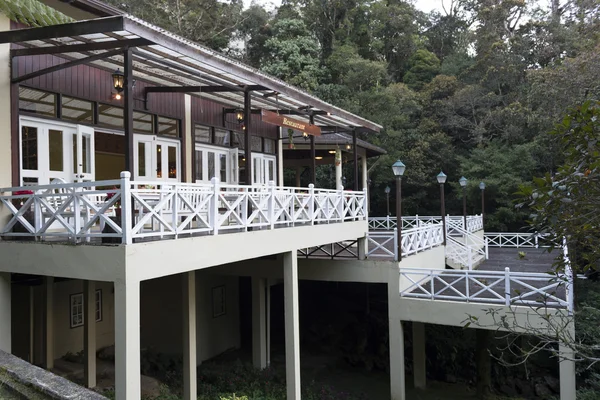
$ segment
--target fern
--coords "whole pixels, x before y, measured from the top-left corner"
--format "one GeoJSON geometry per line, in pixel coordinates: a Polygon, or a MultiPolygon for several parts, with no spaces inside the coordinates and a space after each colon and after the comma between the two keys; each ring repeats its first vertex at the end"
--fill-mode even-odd
{"type": "Polygon", "coordinates": [[[0,3],[0,13],[4,14],[13,21],[25,24],[32,27],[48,26],[73,22],[73,19],[50,7],[36,0],[2,0],[0,3]]]}

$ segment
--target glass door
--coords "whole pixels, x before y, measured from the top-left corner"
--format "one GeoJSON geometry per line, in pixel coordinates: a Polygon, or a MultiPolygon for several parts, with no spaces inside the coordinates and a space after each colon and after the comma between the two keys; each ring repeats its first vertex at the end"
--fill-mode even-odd
{"type": "Polygon", "coordinates": [[[87,126],[78,125],[76,134],[74,134],[72,138],[73,144],[73,170],[75,174],[74,179],[76,182],[93,181],[95,174],[95,161],[94,138],[94,129],[87,126]]]}
{"type": "Polygon", "coordinates": [[[253,184],[264,185],[268,184],[269,181],[275,181],[275,166],[276,158],[277,157],[260,153],[252,153],[253,184]]]}
{"type": "Polygon", "coordinates": [[[140,180],[155,180],[176,181],[180,181],[180,145],[178,141],[165,139],[150,135],[135,135],[134,140],[134,178],[140,180]]]}
{"type": "Polygon", "coordinates": [[[237,183],[238,158],[238,153],[237,149],[227,149],[202,145],[196,145],[195,154],[195,176],[196,182],[209,183],[213,177],[219,178],[220,182],[231,184],[237,183]]]}

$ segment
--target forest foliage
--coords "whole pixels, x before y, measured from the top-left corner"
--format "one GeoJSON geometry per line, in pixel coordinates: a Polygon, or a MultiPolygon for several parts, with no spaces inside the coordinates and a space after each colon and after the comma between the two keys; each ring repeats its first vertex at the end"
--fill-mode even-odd
{"type": "MultiPolygon", "coordinates": [[[[562,161],[560,144],[548,134],[569,108],[589,99],[598,99],[600,92],[599,2],[592,0],[558,0],[540,1],[518,0],[443,0],[443,12],[422,13],[413,3],[397,0],[286,0],[274,10],[268,10],[256,2],[244,10],[240,0],[131,0],[125,5],[112,1],[132,13],[191,39],[201,42],[313,93],[325,100],[383,125],[382,133],[365,135],[366,139],[388,151],[370,172],[371,215],[385,215],[385,187],[394,183],[390,165],[399,158],[407,165],[403,191],[404,214],[440,214],[439,190],[434,176],[442,169],[447,175],[447,212],[461,214],[460,193],[457,180],[463,175],[469,179],[467,194],[469,213],[481,212],[479,181],[486,181],[486,229],[491,230],[512,230],[523,227],[526,215],[514,207],[514,194],[522,183],[555,171],[562,161]]],[[[332,185],[332,169],[326,166],[319,171],[319,184],[332,185]]],[[[352,183],[352,173],[347,170],[348,186],[352,183]]]]}

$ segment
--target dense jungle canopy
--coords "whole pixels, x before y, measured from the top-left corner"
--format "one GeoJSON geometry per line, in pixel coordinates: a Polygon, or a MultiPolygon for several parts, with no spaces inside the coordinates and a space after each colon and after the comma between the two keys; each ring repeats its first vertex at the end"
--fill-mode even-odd
{"type": "MultiPolygon", "coordinates": [[[[390,165],[399,158],[407,165],[403,188],[404,214],[440,214],[439,190],[434,176],[442,169],[448,174],[447,211],[454,214],[462,213],[458,178],[463,175],[468,178],[468,205],[470,213],[481,212],[479,184],[483,179],[486,183],[486,230],[519,229],[526,217],[514,208],[514,194],[521,183],[554,170],[562,162],[559,144],[547,134],[571,107],[587,99],[597,99],[600,92],[600,4],[597,0],[547,1],[499,0],[445,0],[442,12],[422,13],[413,3],[396,0],[285,0],[281,6],[270,11],[255,3],[245,10],[239,0],[224,2],[213,0],[133,0],[126,2],[111,0],[115,4],[133,14],[216,49],[311,92],[324,99],[383,125],[383,131],[364,138],[389,151],[370,172],[371,215],[385,215],[385,187],[394,183],[390,165]]],[[[333,167],[321,166],[318,172],[319,184],[333,186],[333,167]]],[[[348,165],[348,184],[352,184],[352,174],[348,165]]]]}

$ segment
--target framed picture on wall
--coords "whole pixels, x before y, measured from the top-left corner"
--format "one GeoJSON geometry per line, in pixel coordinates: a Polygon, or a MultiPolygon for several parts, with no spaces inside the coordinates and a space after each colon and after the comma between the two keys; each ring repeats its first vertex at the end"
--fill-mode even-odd
{"type": "Polygon", "coordinates": [[[212,298],[213,314],[213,318],[222,316],[226,314],[226,294],[225,287],[223,284],[222,286],[212,287],[212,298]]]}

